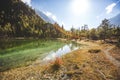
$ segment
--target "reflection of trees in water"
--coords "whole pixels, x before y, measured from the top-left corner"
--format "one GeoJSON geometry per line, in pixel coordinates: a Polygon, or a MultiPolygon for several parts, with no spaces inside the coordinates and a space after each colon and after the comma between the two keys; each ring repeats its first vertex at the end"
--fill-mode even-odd
{"type": "Polygon", "coordinates": [[[80,45],[76,43],[72,43],[72,45],[70,47],[71,50],[74,50],[75,48],[80,46],[80,45]]]}
{"type": "Polygon", "coordinates": [[[54,58],[53,55],[55,55],[55,57],[59,57],[67,53],[72,51],[76,49],[79,47],[79,44],[76,43],[69,43],[69,44],[67,44],[60,48],[56,50],[53,50],[51,53],[49,53],[48,57],[54,58]],[[51,56],[52,56],[52,57],[51,56]]]}
{"type": "Polygon", "coordinates": [[[71,51],[72,49],[73,51],[76,46],[72,43],[70,47],[71,51]]]}
{"type": "Polygon", "coordinates": [[[7,40],[4,39],[2,40],[0,40],[0,49],[4,49],[16,47],[16,46],[19,47],[17,46],[22,46],[27,44],[31,44],[34,43],[32,44],[38,46],[40,44],[37,44],[38,41],[34,40],[20,39],[5,39],[7,40]],[[35,43],[35,42],[36,42],[37,43],[35,43]]]}
{"type": "Polygon", "coordinates": [[[75,48],[72,46],[70,46],[70,49],[73,50],[75,48]]]}
{"type": "Polygon", "coordinates": [[[73,44],[75,45],[73,46],[78,47],[78,44],[76,43],[73,44]]]}
{"type": "Polygon", "coordinates": [[[56,54],[59,50],[62,51],[64,50],[64,46],[66,45],[61,46],[63,47],[53,50],[56,54]]]}
{"type": "Polygon", "coordinates": [[[61,50],[65,50],[64,49],[63,47],[65,46],[61,47],[61,50]]]}
{"type": "MultiPolygon", "coordinates": [[[[0,46],[1,44],[0,49],[2,50],[3,49],[12,48],[13,47],[22,45],[22,44],[19,39],[19,41],[17,40],[0,40],[0,46]]],[[[22,42],[26,43],[23,41],[22,41],[22,42]]]]}

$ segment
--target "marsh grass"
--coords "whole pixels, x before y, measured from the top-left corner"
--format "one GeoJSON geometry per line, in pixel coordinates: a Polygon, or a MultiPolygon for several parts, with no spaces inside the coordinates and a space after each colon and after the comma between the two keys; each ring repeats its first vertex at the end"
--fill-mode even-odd
{"type": "MultiPolygon", "coordinates": [[[[17,41],[19,42],[18,43],[20,42],[21,44],[17,45],[16,44],[12,47],[7,47],[6,49],[0,50],[0,71],[4,71],[9,69],[18,67],[22,66],[26,66],[30,64],[35,60],[36,60],[36,59],[41,57],[42,58],[44,54],[52,50],[56,50],[64,45],[64,43],[56,40],[45,40],[47,41],[41,40],[30,40],[29,42],[29,39],[27,43],[26,41],[28,40],[26,40],[22,41],[24,43],[21,43],[21,41],[17,41]]],[[[8,44],[11,44],[15,42],[12,41],[13,42],[8,44]]]]}

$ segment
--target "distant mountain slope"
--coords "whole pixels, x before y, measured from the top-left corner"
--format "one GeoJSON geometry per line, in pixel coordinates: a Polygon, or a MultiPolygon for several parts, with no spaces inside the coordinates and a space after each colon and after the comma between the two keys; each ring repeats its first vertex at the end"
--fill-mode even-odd
{"type": "Polygon", "coordinates": [[[35,10],[36,12],[44,21],[54,24],[56,22],[54,20],[46,15],[41,11],[37,10],[35,10]]]}
{"type": "Polygon", "coordinates": [[[111,24],[120,25],[120,14],[118,14],[118,15],[110,19],[110,22],[111,24]]]}

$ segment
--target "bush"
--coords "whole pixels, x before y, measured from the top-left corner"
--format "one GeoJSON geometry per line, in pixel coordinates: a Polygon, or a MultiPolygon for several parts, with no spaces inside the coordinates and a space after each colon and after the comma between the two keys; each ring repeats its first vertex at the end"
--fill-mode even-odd
{"type": "Polygon", "coordinates": [[[99,49],[91,49],[87,51],[90,53],[98,53],[102,51],[99,49]]]}
{"type": "Polygon", "coordinates": [[[62,64],[63,63],[61,58],[57,57],[53,63],[52,64],[52,68],[54,71],[59,70],[62,64]]]}
{"type": "Polygon", "coordinates": [[[115,45],[118,47],[120,47],[120,42],[119,42],[115,45]]]}

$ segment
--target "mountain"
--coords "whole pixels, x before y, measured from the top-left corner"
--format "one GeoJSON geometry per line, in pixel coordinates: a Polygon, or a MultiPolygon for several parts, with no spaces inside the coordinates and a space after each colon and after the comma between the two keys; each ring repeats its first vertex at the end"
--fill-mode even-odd
{"type": "Polygon", "coordinates": [[[57,29],[54,24],[50,24],[53,23],[54,21],[49,18],[41,12],[39,10],[40,15],[42,15],[40,16],[38,16],[38,14],[31,8],[20,0],[0,0],[0,37],[29,37],[46,38],[54,38],[66,36],[63,32],[67,32],[63,29],[63,31],[58,24],[57,27],[57,29]],[[52,22],[50,23],[49,23],[45,22],[48,21],[52,22]],[[45,21],[42,19],[43,18],[46,20],[46,21],[45,21]],[[41,19],[41,17],[42,16],[42,18],[41,19]]]}
{"type": "Polygon", "coordinates": [[[20,0],[0,0],[0,36],[15,37],[23,37],[38,36],[42,33],[41,32],[42,27],[45,23],[45,21],[36,14],[34,10],[33,10],[27,5],[20,0]]]}
{"type": "Polygon", "coordinates": [[[44,21],[54,24],[56,22],[51,18],[49,17],[41,11],[37,10],[35,10],[36,12],[44,21]]]}
{"type": "Polygon", "coordinates": [[[118,14],[118,15],[110,19],[109,19],[111,24],[120,25],[120,14],[118,14]]]}

